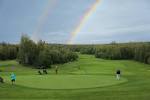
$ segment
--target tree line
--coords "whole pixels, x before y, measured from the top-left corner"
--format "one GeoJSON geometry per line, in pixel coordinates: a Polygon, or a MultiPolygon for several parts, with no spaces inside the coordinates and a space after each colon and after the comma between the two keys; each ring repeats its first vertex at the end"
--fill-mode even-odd
{"type": "Polygon", "coordinates": [[[37,68],[41,66],[48,67],[50,67],[51,64],[60,64],[76,60],[78,59],[78,55],[74,52],[79,52],[83,54],[90,54],[95,55],[96,58],[110,59],[114,60],[125,59],[129,59],[139,61],[145,63],[150,64],[150,42],[129,43],[116,43],[114,42],[110,44],[92,45],[72,45],[54,44],[50,44],[43,42],[45,41],[40,41],[37,43],[36,43],[27,36],[25,35],[22,37],[19,45],[15,45],[6,43],[0,43],[0,60],[6,60],[13,59],[17,59],[18,62],[22,64],[28,65],[32,65],[36,67],[37,68]]]}
{"type": "Polygon", "coordinates": [[[17,58],[18,48],[19,48],[18,45],[15,45],[3,42],[4,43],[0,43],[0,60],[9,60],[16,59],[17,58]]]}
{"type": "Polygon", "coordinates": [[[110,59],[114,60],[129,59],[139,61],[145,63],[150,64],[150,42],[141,42],[137,43],[115,43],[99,45],[73,45],[67,46],[73,51],[77,51],[83,54],[90,54],[95,55],[96,58],[110,59]]]}
{"type": "Polygon", "coordinates": [[[51,67],[52,64],[61,64],[66,63],[72,61],[74,61],[78,59],[78,57],[77,53],[73,52],[66,47],[67,46],[56,44],[48,44],[43,41],[38,41],[40,42],[36,43],[32,40],[26,35],[23,35],[21,38],[20,43],[19,45],[15,45],[3,43],[0,44],[0,60],[4,60],[15,59],[21,64],[27,65],[31,65],[35,67],[36,68],[46,68],[51,67]]]}

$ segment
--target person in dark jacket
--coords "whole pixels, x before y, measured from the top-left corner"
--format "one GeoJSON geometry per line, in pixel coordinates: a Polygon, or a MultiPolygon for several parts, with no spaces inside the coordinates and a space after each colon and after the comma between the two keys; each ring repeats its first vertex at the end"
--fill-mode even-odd
{"type": "Polygon", "coordinates": [[[43,73],[45,74],[49,74],[48,73],[46,69],[43,69],[43,73]]]}
{"type": "Polygon", "coordinates": [[[4,80],[1,76],[0,79],[0,83],[4,83],[4,80]]]}
{"type": "Polygon", "coordinates": [[[116,73],[116,79],[119,80],[120,80],[121,75],[121,71],[119,70],[117,70],[116,73]]]}

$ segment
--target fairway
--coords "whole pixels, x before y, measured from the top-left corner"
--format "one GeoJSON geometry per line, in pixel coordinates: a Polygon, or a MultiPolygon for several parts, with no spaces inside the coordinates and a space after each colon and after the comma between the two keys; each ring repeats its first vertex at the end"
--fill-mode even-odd
{"type": "Polygon", "coordinates": [[[1,66],[0,68],[2,71],[0,74],[5,80],[5,84],[0,84],[0,99],[5,100],[61,100],[148,100],[150,97],[149,92],[150,94],[150,74],[149,69],[150,71],[150,65],[145,64],[134,61],[128,60],[110,60],[98,59],[91,55],[87,55],[79,54],[79,59],[76,61],[64,64],[59,64],[59,72],[56,76],[54,66],[53,64],[52,69],[48,69],[48,75],[38,75],[37,70],[18,64],[15,60],[11,61],[0,61],[1,66]],[[15,85],[11,85],[10,76],[11,72],[15,72],[17,79],[15,85]],[[122,72],[121,80],[116,80],[115,75],[115,71],[119,68],[122,72]]]}
{"type": "MultiPolygon", "coordinates": [[[[98,75],[99,76],[95,75],[48,75],[44,76],[43,74],[43,76],[37,75],[31,75],[29,76],[18,76],[17,79],[17,83],[15,84],[22,86],[34,88],[45,89],[77,89],[90,88],[101,87],[113,85],[121,83],[128,81],[127,80],[123,78],[122,79],[118,81],[114,76],[98,75]]],[[[9,78],[6,77],[7,81],[7,83],[9,83],[10,85],[9,78]]]]}

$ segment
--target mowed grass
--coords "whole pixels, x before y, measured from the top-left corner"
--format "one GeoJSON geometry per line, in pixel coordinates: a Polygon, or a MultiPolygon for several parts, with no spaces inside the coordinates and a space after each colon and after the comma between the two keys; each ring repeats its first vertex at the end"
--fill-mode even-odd
{"type": "MultiPolygon", "coordinates": [[[[150,100],[150,65],[148,65],[134,61],[126,60],[109,60],[97,59],[91,55],[80,55],[78,61],[67,63],[68,64],[59,65],[59,74],[55,75],[54,68],[48,70],[48,75],[39,76],[36,69],[29,68],[19,64],[15,61],[0,61],[0,71],[1,69],[0,76],[4,76],[6,83],[4,84],[0,84],[0,100],[150,100]],[[16,85],[11,85],[9,79],[11,72],[16,72],[17,78],[16,85]],[[122,73],[122,80],[115,80],[115,73],[116,69],[121,69],[122,73]]],[[[55,65],[51,66],[54,67],[55,65]]]]}
{"type": "MultiPolygon", "coordinates": [[[[17,83],[15,84],[27,87],[43,89],[77,89],[90,88],[94,88],[99,87],[108,86],[121,83],[128,81],[127,80],[123,78],[120,80],[119,81],[115,79],[116,78],[112,76],[100,75],[102,76],[98,75],[45,75],[47,76],[41,75],[31,75],[25,76],[21,75],[23,76],[18,76],[17,79],[17,83]]],[[[11,84],[11,82],[10,82],[8,77],[3,77],[7,80],[5,82],[9,84],[11,84]]]]}

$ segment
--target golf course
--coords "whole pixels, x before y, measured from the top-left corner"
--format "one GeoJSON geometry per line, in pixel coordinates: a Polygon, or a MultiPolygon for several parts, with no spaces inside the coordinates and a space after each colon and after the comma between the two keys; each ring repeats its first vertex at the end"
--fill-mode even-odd
{"type": "Polygon", "coordinates": [[[0,0],[0,100],[150,100],[150,0],[0,0]]]}
{"type": "Polygon", "coordinates": [[[58,74],[55,74],[55,66],[57,65],[52,65],[52,68],[47,70],[48,74],[44,75],[38,75],[38,69],[33,68],[19,64],[17,61],[13,60],[0,61],[0,74],[4,79],[4,83],[0,83],[0,100],[148,100],[150,97],[150,65],[131,60],[107,60],[96,58],[92,55],[82,54],[78,54],[79,57],[77,61],[70,62],[63,64],[57,64],[58,68],[58,74]],[[14,85],[11,84],[10,74],[13,72],[16,74],[16,81],[14,85]],[[121,76],[120,80],[116,80],[116,73],[117,68],[121,70],[121,76]]]}

